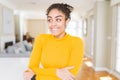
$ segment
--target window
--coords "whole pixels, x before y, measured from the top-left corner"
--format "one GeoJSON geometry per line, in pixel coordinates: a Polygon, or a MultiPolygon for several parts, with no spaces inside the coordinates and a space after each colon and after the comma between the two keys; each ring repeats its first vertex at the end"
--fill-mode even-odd
{"type": "Polygon", "coordinates": [[[66,32],[71,35],[75,36],[82,37],[82,23],[81,19],[78,21],[70,21],[68,25],[67,24],[66,32]]]}
{"type": "Polygon", "coordinates": [[[93,55],[94,45],[94,16],[91,16],[91,55],[93,55]]]}
{"type": "Polygon", "coordinates": [[[75,35],[75,37],[77,33],[76,32],[77,23],[74,21],[70,21],[68,25],[67,24],[66,32],[72,35],[75,35]]]}
{"type": "Polygon", "coordinates": [[[120,74],[120,5],[118,6],[117,15],[117,36],[116,49],[116,68],[115,66],[116,72],[117,70],[120,74]]]}
{"type": "Polygon", "coordinates": [[[87,19],[84,19],[83,22],[83,35],[86,36],[87,36],[87,19]]]}

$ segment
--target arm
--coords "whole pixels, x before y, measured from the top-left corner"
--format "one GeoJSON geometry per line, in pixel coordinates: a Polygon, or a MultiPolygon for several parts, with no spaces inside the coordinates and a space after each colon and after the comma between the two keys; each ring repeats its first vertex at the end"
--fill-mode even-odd
{"type": "Polygon", "coordinates": [[[77,75],[79,70],[82,63],[82,59],[83,55],[84,51],[83,53],[84,49],[83,47],[83,43],[80,39],[76,39],[78,40],[74,41],[72,46],[73,46],[71,53],[69,62],[67,67],[61,69],[57,69],[57,75],[60,79],[71,80],[76,79],[75,75],[76,76],[77,75]]]}
{"type": "Polygon", "coordinates": [[[30,55],[29,68],[32,69],[35,74],[48,75],[52,76],[56,76],[56,69],[54,68],[46,68],[48,69],[44,68],[40,68],[39,66],[41,59],[42,45],[43,47],[44,42],[45,38],[44,40],[44,35],[40,35],[42,36],[38,36],[35,40],[34,45],[31,56],[30,55]]]}
{"type": "Polygon", "coordinates": [[[73,48],[71,53],[70,60],[68,66],[74,66],[74,68],[69,71],[74,74],[76,76],[77,75],[79,70],[82,63],[82,60],[84,52],[84,48],[82,40],[78,39],[72,43],[75,43],[73,44],[73,48]]]}

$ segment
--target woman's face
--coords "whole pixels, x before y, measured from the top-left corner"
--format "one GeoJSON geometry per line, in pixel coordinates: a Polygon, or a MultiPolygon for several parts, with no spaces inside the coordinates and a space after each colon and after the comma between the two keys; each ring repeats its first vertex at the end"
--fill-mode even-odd
{"type": "Polygon", "coordinates": [[[48,24],[51,34],[55,36],[56,38],[60,38],[64,37],[65,33],[66,24],[68,23],[68,20],[65,19],[65,15],[60,11],[56,9],[52,9],[49,13],[47,17],[48,24]]]}

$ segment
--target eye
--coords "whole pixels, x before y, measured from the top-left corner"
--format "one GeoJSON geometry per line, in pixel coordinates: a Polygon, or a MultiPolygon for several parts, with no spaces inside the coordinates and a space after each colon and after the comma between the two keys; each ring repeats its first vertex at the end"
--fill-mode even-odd
{"type": "Polygon", "coordinates": [[[56,19],[57,22],[61,22],[61,19],[56,19]]]}
{"type": "Polygon", "coordinates": [[[47,19],[47,20],[50,24],[52,21],[52,19],[47,19]]]}

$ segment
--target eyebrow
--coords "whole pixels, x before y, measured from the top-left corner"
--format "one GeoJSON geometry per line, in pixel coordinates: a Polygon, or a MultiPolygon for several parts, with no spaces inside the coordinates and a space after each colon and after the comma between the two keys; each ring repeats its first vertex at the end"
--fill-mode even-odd
{"type": "MultiPolygon", "coordinates": [[[[59,15],[54,18],[62,17],[64,16],[59,15]]],[[[47,16],[47,18],[53,18],[51,16],[47,16]]]]}

